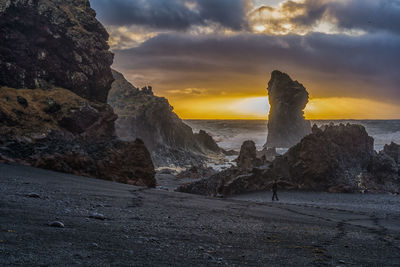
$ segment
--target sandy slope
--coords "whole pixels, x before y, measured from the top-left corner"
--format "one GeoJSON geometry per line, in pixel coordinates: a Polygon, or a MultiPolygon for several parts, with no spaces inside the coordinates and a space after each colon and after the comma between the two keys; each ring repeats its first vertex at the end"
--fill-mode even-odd
{"type": "Polygon", "coordinates": [[[0,265],[70,265],[122,266],[126,265],[147,266],[178,265],[182,266],[203,265],[307,266],[314,265],[370,265],[395,266],[400,264],[400,215],[394,211],[383,216],[379,213],[314,205],[274,203],[257,203],[234,199],[214,199],[191,195],[140,188],[127,185],[57,173],[19,166],[0,165],[0,265]],[[65,228],[52,228],[47,223],[58,219],[65,224],[65,228]],[[89,218],[94,212],[104,214],[105,220],[89,218]],[[39,194],[40,198],[26,197],[33,192],[39,194]]]}

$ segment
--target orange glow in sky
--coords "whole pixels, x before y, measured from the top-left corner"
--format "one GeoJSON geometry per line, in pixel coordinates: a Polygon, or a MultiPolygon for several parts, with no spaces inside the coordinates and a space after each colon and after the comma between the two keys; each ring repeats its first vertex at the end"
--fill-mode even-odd
{"type": "MultiPolygon", "coordinates": [[[[182,119],[266,119],[269,111],[268,97],[251,97],[202,97],[177,99],[169,98],[171,105],[174,106],[174,110],[182,119]]],[[[399,119],[400,110],[399,106],[367,99],[347,98],[315,98],[310,100],[305,110],[306,119],[399,119]]]]}

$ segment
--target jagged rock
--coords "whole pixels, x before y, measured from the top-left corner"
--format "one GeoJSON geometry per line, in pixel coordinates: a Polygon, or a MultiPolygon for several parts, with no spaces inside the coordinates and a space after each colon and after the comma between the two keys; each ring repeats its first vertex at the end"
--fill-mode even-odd
{"type": "Polygon", "coordinates": [[[272,162],[279,154],[277,153],[276,148],[272,147],[271,148],[265,147],[260,151],[257,151],[257,157],[261,159],[264,163],[268,162],[272,162]]]}
{"type": "Polygon", "coordinates": [[[400,164],[400,145],[397,144],[393,142],[389,145],[385,145],[383,151],[385,153],[390,156],[390,157],[394,159],[394,161],[398,164],[400,164]]]}
{"type": "Polygon", "coordinates": [[[175,165],[180,166],[191,165],[200,166],[206,158],[206,153],[218,153],[222,152],[218,147],[214,140],[206,132],[202,131],[198,134],[194,134],[191,128],[187,125],[173,112],[173,108],[165,98],[154,95],[151,87],[146,87],[140,90],[128,82],[121,73],[113,70],[115,80],[110,91],[108,101],[118,116],[116,123],[116,131],[117,135],[120,139],[129,141],[138,138],[142,139],[150,151],[154,162],[157,167],[162,166],[175,165]]]}
{"type": "Polygon", "coordinates": [[[190,179],[202,179],[210,177],[210,176],[215,174],[216,172],[213,168],[209,167],[201,166],[192,166],[192,167],[177,174],[176,177],[176,178],[181,179],[189,178],[190,179]]]}
{"type": "Polygon", "coordinates": [[[237,168],[231,168],[213,175],[210,177],[196,182],[183,185],[179,187],[176,191],[201,195],[218,196],[225,196],[255,191],[263,190],[271,186],[268,181],[264,178],[265,170],[255,168],[250,173],[250,171],[237,168]]]}
{"type": "Polygon", "coordinates": [[[363,126],[350,124],[344,125],[328,125],[321,128],[313,126],[313,133],[305,137],[296,145],[291,148],[284,155],[276,157],[270,166],[266,165],[258,168],[248,169],[232,168],[214,175],[207,179],[179,187],[178,191],[190,193],[209,195],[227,195],[269,189],[276,178],[279,182],[279,187],[285,189],[312,190],[332,192],[400,192],[400,177],[399,166],[393,157],[397,156],[398,145],[392,144],[378,154],[373,149],[373,138],[369,136],[363,126]]]}
{"type": "Polygon", "coordinates": [[[113,79],[110,67],[113,57],[107,44],[108,35],[101,24],[95,19],[95,12],[90,7],[89,0],[55,0],[51,1],[39,0],[0,0],[0,86],[8,85],[0,88],[0,162],[8,163],[13,162],[63,172],[143,186],[155,187],[154,168],[150,155],[143,142],[139,140],[128,142],[115,139],[114,123],[117,118],[111,107],[105,103],[113,79]]]}
{"type": "Polygon", "coordinates": [[[237,159],[237,166],[241,169],[251,169],[257,166],[261,163],[257,158],[257,152],[256,147],[254,141],[248,140],[243,143],[240,150],[239,156],[237,159]]]}
{"type": "Polygon", "coordinates": [[[4,87],[0,89],[0,133],[15,136],[45,136],[53,130],[62,130],[73,135],[81,135],[91,139],[96,138],[111,137],[115,135],[114,121],[118,118],[110,106],[106,104],[96,102],[92,102],[80,97],[68,90],[57,88],[58,89],[44,90],[38,89],[34,90],[24,89],[14,89],[4,87]],[[25,106],[20,104],[21,98],[30,104],[25,106]]]}
{"type": "Polygon", "coordinates": [[[358,177],[370,164],[374,154],[373,143],[373,138],[368,135],[364,127],[360,125],[341,125],[337,126],[326,126],[324,130],[314,128],[314,132],[302,139],[300,143],[289,149],[288,152],[274,161],[271,170],[270,177],[274,177],[297,184],[299,189],[306,189],[327,191],[331,186],[343,185],[350,186],[353,190],[357,189],[358,177]]]}
{"type": "Polygon", "coordinates": [[[46,89],[55,86],[66,88],[87,99],[106,102],[108,91],[113,80],[110,67],[114,56],[108,51],[109,47],[107,43],[108,34],[104,28],[96,19],[95,11],[90,8],[89,0],[54,0],[50,1],[44,0],[0,0],[0,86],[6,86],[14,88],[37,88],[46,89]]]}
{"type": "Polygon", "coordinates": [[[81,138],[65,136],[63,132],[53,132],[44,138],[35,140],[16,140],[15,138],[2,136],[0,139],[0,162],[14,162],[32,166],[67,173],[71,173],[76,175],[92,177],[124,183],[141,186],[155,187],[156,183],[154,166],[151,160],[150,154],[141,140],[137,140],[133,142],[126,142],[113,139],[93,140],[89,140],[81,138]]]}
{"type": "Polygon", "coordinates": [[[268,84],[268,93],[270,106],[270,110],[268,122],[268,135],[265,147],[273,147],[288,148],[296,144],[305,136],[311,132],[311,126],[310,122],[305,120],[303,111],[308,102],[309,95],[303,85],[296,81],[294,81],[286,74],[276,70],[271,73],[271,78],[268,84]]]}
{"type": "Polygon", "coordinates": [[[200,130],[199,133],[195,133],[194,136],[195,139],[199,145],[200,148],[205,150],[204,151],[206,154],[208,151],[212,151],[217,153],[221,152],[221,150],[215,141],[206,131],[202,130],[200,130]]]}

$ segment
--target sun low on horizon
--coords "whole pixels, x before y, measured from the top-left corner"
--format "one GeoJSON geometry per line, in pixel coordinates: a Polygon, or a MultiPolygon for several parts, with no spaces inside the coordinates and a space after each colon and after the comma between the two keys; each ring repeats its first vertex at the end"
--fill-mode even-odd
{"type": "Polygon", "coordinates": [[[156,95],[166,97],[182,119],[267,119],[269,110],[267,90],[270,73],[275,69],[285,72],[293,79],[302,83],[309,93],[310,99],[304,112],[306,119],[400,119],[400,79],[398,73],[400,66],[400,16],[396,11],[396,1],[351,0],[325,0],[321,1],[303,0],[292,1],[286,0],[195,0],[147,1],[145,6],[141,1],[115,0],[91,0],[91,4],[97,13],[97,17],[105,26],[110,35],[109,43],[115,56],[113,67],[124,74],[131,83],[138,87],[151,85],[156,95]],[[385,20],[380,19],[386,13],[385,20]]]}

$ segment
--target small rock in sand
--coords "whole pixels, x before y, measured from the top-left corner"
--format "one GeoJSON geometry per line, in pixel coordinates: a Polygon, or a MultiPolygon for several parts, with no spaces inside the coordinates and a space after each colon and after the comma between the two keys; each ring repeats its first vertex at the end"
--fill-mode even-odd
{"type": "Polygon", "coordinates": [[[40,195],[37,193],[31,192],[33,193],[29,193],[27,196],[31,198],[40,198],[40,195]]]}
{"type": "Polygon", "coordinates": [[[93,213],[93,214],[89,216],[89,218],[101,220],[105,220],[105,216],[103,214],[99,213],[93,213]]]}
{"type": "Polygon", "coordinates": [[[50,223],[49,222],[49,226],[59,228],[64,228],[65,226],[62,222],[58,221],[54,221],[50,223]]]}

